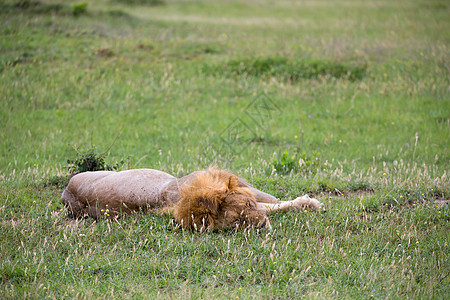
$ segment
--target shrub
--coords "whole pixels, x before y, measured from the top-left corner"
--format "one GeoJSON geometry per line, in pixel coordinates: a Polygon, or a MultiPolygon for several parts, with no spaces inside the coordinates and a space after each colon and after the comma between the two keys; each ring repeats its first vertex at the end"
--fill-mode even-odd
{"type": "Polygon", "coordinates": [[[116,170],[127,161],[123,158],[121,161],[114,164],[110,164],[106,163],[104,157],[105,153],[99,154],[96,148],[93,147],[84,153],[78,153],[78,158],[66,160],[69,165],[68,168],[71,173],[78,173],[90,171],[94,171],[109,170],[109,171],[116,170]]]}
{"type": "Polygon", "coordinates": [[[67,159],[69,175],[57,175],[46,178],[43,179],[42,184],[46,187],[51,186],[59,188],[64,188],[68,184],[71,177],[76,174],[89,171],[100,171],[104,170],[111,171],[116,170],[123,165],[126,161],[126,159],[122,159],[121,161],[111,164],[106,163],[105,158],[105,153],[99,154],[96,148],[92,146],[92,148],[85,152],[80,154],[77,150],[77,157],[74,159],[67,159]]]}
{"type": "Polygon", "coordinates": [[[86,2],[81,2],[83,3],[73,4],[72,9],[72,14],[77,17],[83,14],[87,13],[87,9],[88,3],[86,2]]]}

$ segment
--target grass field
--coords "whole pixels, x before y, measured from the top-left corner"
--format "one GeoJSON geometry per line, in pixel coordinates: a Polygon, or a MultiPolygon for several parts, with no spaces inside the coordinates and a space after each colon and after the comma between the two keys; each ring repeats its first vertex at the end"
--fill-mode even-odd
{"type": "Polygon", "coordinates": [[[0,1],[0,298],[127,298],[262,299],[283,298],[450,298],[449,154],[450,138],[450,5],[447,1],[403,0],[238,1],[132,0],[69,1],[0,1]],[[182,230],[170,217],[157,214],[125,217],[116,221],[87,219],[70,223],[59,199],[69,171],[67,161],[94,147],[112,164],[127,159],[120,169],[148,167],[181,176],[213,164],[234,171],[258,188],[285,201],[307,192],[326,204],[327,212],[292,212],[271,214],[272,232],[222,230],[218,232],[198,233],[182,230]]]}

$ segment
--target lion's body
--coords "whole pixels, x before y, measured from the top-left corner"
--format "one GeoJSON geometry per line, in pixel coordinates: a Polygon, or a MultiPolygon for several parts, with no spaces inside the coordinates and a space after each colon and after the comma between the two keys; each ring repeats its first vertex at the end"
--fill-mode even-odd
{"type": "Polygon", "coordinates": [[[119,172],[107,171],[87,172],[78,174],[71,179],[69,184],[64,192],[62,199],[64,204],[75,209],[72,209],[72,213],[78,217],[87,214],[92,217],[97,217],[108,209],[108,214],[112,214],[120,212],[142,211],[159,208],[165,205],[167,200],[162,196],[169,185],[178,179],[168,174],[160,171],[148,169],[138,169],[119,172]],[[95,208],[91,208],[94,204],[95,208]]]}
{"type": "Polygon", "coordinates": [[[229,225],[236,227],[249,225],[258,226],[264,226],[268,221],[264,214],[268,211],[293,208],[301,206],[310,206],[314,208],[320,208],[320,203],[314,199],[299,198],[293,201],[279,201],[274,197],[251,187],[244,180],[240,179],[228,171],[215,169],[194,172],[181,178],[177,178],[164,172],[150,169],[136,169],[118,172],[107,171],[87,172],[78,174],[72,177],[61,198],[63,203],[75,218],[87,216],[96,218],[100,216],[115,217],[122,213],[145,212],[152,210],[163,210],[171,213],[181,225],[201,230],[200,228],[211,229],[225,227],[229,225]]]}

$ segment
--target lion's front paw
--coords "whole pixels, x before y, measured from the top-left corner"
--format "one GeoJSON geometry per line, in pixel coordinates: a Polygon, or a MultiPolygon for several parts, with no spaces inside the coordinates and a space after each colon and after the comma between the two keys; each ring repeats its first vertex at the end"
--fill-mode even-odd
{"type": "Polygon", "coordinates": [[[325,211],[325,205],[316,199],[314,198],[309,197],[309,195],[305,195],[296,199],[295,198],[296,205],[294,205],[300,208],[301,207],[306,207],[314,209],[321,211],[325,211]]]}

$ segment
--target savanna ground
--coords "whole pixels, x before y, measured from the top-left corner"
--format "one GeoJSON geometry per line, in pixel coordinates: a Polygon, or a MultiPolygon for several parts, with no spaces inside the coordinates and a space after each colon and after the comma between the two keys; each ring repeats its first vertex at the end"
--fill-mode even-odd
{"type": "Polygon", "coordinates": [[[0,1],[0,298],[279,298],[450,298],[449,261],[449,151],[450,103],[449,80],[450,4],[446,1],[417,0],[217,1],[122,1],[0,1]],[[67,160],[95,147],[110,164],[127,159],[120,169],[147,167],[159,169],[178,176],[215,164],[234,171],[262,190],[286,200],[308,192],[326,204],[327,212],[292,212],[271,214],[273,232],[251,230],[199,233],[182,230],[166,215],[129,216],[116,221],[87,219],[71,223],[59,200],[68,173],[67,160]]]}

